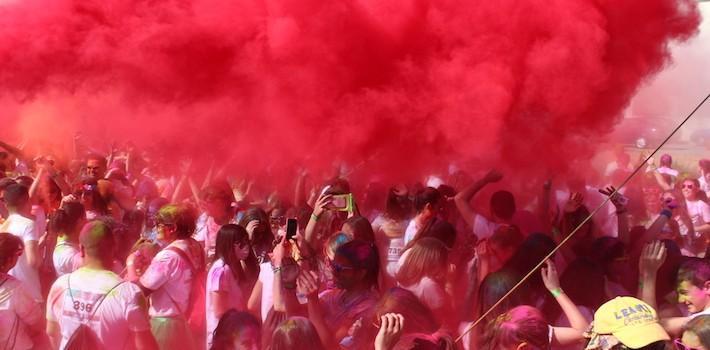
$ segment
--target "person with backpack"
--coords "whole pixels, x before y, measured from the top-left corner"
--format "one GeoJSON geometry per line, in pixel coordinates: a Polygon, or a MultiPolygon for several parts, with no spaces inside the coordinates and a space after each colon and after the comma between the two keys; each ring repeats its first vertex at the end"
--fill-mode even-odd
{"type": "Polygon", "coordinates": [[[46,330],[54,349],[72,350],[77,349],[104,349],[108,350],[133,349],[157,349],[157,345],[151,333],[147,312],[146,301],[139,287],[132,283],[124,281],[110,269],[113,264],[115,242],[113,232],[107,223],[96,220],[88,223],[82,228],[79,239],[83,265],[79,270],[60,276],[52,286],[48,298],[46,330]]]}
{"type": "MultiPolygon", "coordinates": [[[[157,239],[167,244],[153,259],[138,283],[150,300],[149,310],[151,329],[158,343],[160,349],[174,349],[187,350],[201,348],[204,343],[206,325],[204,284],[206,279],[205,253],[200,244],[191,237],[195,231],[196,223],[196,215],[190,207],[179,205],[165,205],[157,214],[157,239]]],[[[137,274],[129,272],[129,276],[137,274]]],[[[134,266],[128,266],[129,270],[134,266]]]]}

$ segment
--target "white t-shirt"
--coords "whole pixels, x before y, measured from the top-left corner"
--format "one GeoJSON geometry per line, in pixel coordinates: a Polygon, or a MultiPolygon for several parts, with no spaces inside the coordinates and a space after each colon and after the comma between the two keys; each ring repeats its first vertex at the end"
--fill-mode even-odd
{"type": "MultiPolygon", "coordinates": [[[[686,200],[686,205],[688,214],[691,220],[694,227],[696,227],[710,222],[710,206],[702,200],[698,200],[692,201],[686,200]]],[[[680,231],[682,235],[687,235],[689,228],[684,225],[682,221],[679,221],[680,231]]],[[[696,232],[696,237],[700,237],[702,235],[696,232]]]]}
{"type": "Polygon", "coordinates": [[[274,275],[272,267],[270,262],[266,262],[261,264],[260,265],[260,270],[259,274],[258,279],[262,284],[261,308],[261,312],[262,322],[265,322],[267,317],[268,313],[273,306],[273,285],[274,275]]]}
{"type": "Polygon", "coordinates": [[[700,190],[701,190],[707,194],[705,195],[710,195],[710,185],[706,180],[704,176],[700,176],[698,179],[698,181],[700,185],[700,190]]]}
{"type": "MultiPolygon", "coordinates": [[[[398,268],[398,261],[405,246],[405,242],[404,235],[408,226],[405,226],[406,221],[396,221],[385,218],[383,215],[379,215],[373,222],[373,230],[376,232],[377,244],[380,250],[380,254],[385,265],[385,272],[393,278],[398,268]],[[398,237],[390,237],[395,232],[401,235],[398,237]],[[384,231],[386,230],[390,235],[389,237],[384,231]]],[[[411,235],[417,234],[415,230],[411,235]]],[[[412,225],[411,221],[408,225],[412,225]]]]}
{"type": "Polygon", "coordinates": [[[477,236],[479,240],[488,238],[492,236],[497,228],[501,225],[500,224],[489,220],[482,215],[478,214],[475,214],[473,228],[473,233],[477,236]]]}
{"type": "MultiPolygon", "coordinates": [[[[36,301],[42,301],[41,289],[38,270],[30,266],[27,257],[27,250],[25,249],[14,268],[8,273],[20,280],[36,301]]],[[[8,232],[20,238],[26,245],[33,240],[36,244],[39,238],[35,228],[35,221],[17,214],[10,214],[7,219],[0,227],[0,232],[8,232]]]]}
{"type": "Polygon", "coordinates": [[[238,310],[243,308],[245,304],[244,296],[239,285],[237,280],[228,265],[221,259],[217,259],[213,264],[208,272],[206,286],[206,315],[207,337],[207,349],[209,349],[212,339],[212,335],[219,322],[219,318],[215,313],[213,309],[212,292],[221,292],[226,293],[230,302],[228,309],[233,308],[238,310]]]}
{"type": "Polygon", "coordinates": [[[53,264],[58,277],[65,274],[70,273],[78,269],[83,263],[80,253],[79,245],[75,243],[69,242],[63,237],[58,237],[57,244],[53,253],[53,264]]]}
{"type": "Polygon", "coordinates": [[[417,223],[416,219],[411,219],[405,230],[403,245],[404,246],[405,246],[411,241],[415,238],[416,235],[420,228],[418,224],[417,223]]]}
{"type": "Polygon", "coordinates": [[[702,311],[692,314],[691,313],[688,317],[692,318],[691,319],[695,318],[699,316],[708,315],[710,315],[710,308],[707,308],[702,311]]]}
{"type": "Polygon", "coordinates": [[[37,307],[36,301],[24,287],[22,283],[14,277],[0,272],[0,348],[14,349],[23,350],[32,348],[33,343],[27,332],[27,327],[31,325],[35,325],[41,322],[42,315],[41,308],[37,307]],[[11,346],[13,341],[10,337],[14,337],[14,346],[11,346]],[[5,342],[10,341],[9,345],[5,342]],[[14,324],[15,330],[13,331],[13,326],[14,324]]]}
{"type": "MultiPolygon", "coordinates": [[[[206,213],[202,213],[198,218],[196,224],[196,230],[193,238],[199,242],[203,242],[205,249],[205,251],[208,261],[211,261],[215,254],[215,251],[217,234],[222,225],[217,224],[212,217],[208,216],[206,213]]],[[[237,224],[236,218],[232,218],[229,223],[232,224],[237,224]]]]}
{"type": "Polygon", "coordinates": [[[47,225],[47,218],[46,213],[42,207],[38,205],[33,205],[31,210],[31,214],[35,217],[35,229],[37,233],[37,237],[42,237],[46,231],[47,225]]]}
{"type": "MultiPolygon", "coordinates": [[[[404,289],[408,290],[418,297],[417,298],[431,310],[434,311],[439,310],[444,307],[449,299],[448,295],[442,285],[436,282],[432,279],[428,277],[423,277],[419,282],[409,286],[400,286],[404,289]]],[[[442,314],[437,316],[443,316],[442,314]]]]}
{"type": "Polygon", "coordinates": [[[132,333],[150,330],[149,322],[145,310],[146,303],[140,288],[135,284],[128,282],[122,282],[121,277],[110,271],[81,268],[73,273],[64,275],[58,278],[51,288],[48,299],[47,320],[59,323],[62,338],[60,348],[64,348],[67,342],[82,322],[94,331],[102,345],[101,349],[116,350],[133,347],[132,333]],[[106,298],[98,304],[104,294],[106,298]],[[70,284],[71,292],[67,290],[70,284]]]}
{"type": "MultiPolygon", "coordinates": [[[[188,308],[193,276],[190,265],[177,253],[168,249],[163,249],[154,257],[146,271],[140,279],[141,285],[153,291],[150,295],[150,304],[149,315],[152,317],[175,317],[186,314],[188,308]]],[[[182,239],[171,243],[168,247],[176,247],[184,252],[188,252],[187,244],[182,239]]],[[[199,266],[200,257],[189,255],[193,265],[199,266]]]]}

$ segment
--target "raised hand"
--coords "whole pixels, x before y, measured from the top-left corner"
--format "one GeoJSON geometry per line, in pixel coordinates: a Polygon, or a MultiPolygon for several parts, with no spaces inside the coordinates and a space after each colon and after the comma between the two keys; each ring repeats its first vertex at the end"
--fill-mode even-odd
{"type": "Polygon", "coordinates": [[[567,213],[572,213],[576,211],[582,206],[584,201],[584,197],[581,193],[577,192],[570,193],[570,197],[564,206],[564,211],[567,213]]]}
{"type": "Polygon", "coordinates": [[[654,241],[645,245],[642,252],[639,262],[639,269],[641,273],[648,274],[655,274],[663,263],[664,263],[667,256],[667,250],[664,244],[660,241],[654,241]]]}
{"type": "Polygon", "coordinates": [[[615,191],[617,190],[612,186],[608,186],[603,189],[599,189],[599,192],[609,197],[612,203],[615,207],[617,211],[626,211],[626,206],[628,202],[628,198],[627,198],[620,193],[615,191]]]}
{"type": "Polygon", "coordinates": [[[328,205],[331,204],[332,200],[332,195],[328,194],[321,194],[316,201],[314,207],[313,215],[318,216],[319,216],[326,210],[328,205]]]}
{"type": "Polygon", "coordinates": [[[316,271],[301,270],[301,273],[298,277],[296,281],[297,289],[298,294],[303,295],[310,298],[317,297],[319,289],[319,284],[320,284],[318,275],[316,271]]]}
{"type": "Polygon", "coordinates": [[[402,333],[404,325],[404,317],[400,314],[388,313],[380,317],[380,325],[378,333],[375,340],[375,350],[388,350],[392,349],[399,339],[402,333]]]}
{"type": "Polygon", "coordinates": [[[552,261],[548,259],[545,263],[546,266],[541,269],[542,278],[545,286],[549,291],[560,290],[560,285],[558,273],[556,267],[552,261]]]}

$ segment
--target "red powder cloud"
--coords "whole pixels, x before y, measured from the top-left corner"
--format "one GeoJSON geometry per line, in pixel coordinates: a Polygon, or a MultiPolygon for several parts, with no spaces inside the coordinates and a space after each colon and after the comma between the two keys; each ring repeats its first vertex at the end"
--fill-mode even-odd
{"type": "Polygon", "coordinates": [[[411,178],[426,170],[441,169],[450,162],[494,162],[526,172],[564,171],[575,160],[589,159],[597,141],[611,130],[619,115],[642,82],[669,62],[668,42],[687,39],[696,32],[700,19],[695,0],[510,0],[494,1],[424,0],[399,1],[389,0],[331,1],[300,0],[234,1],[201,0],[149,1],[41,1],[0,1],[0,112],[4,138],[60,143],[78,129],[93,140],[128,139],[142,145],[159,145],[171,153],[197,153],[207,158],[224,159],[234,155],[240,169],[280,168],[304,162],[316,169],[325,169],[335,160],[344,160],[390,177],[411,178]]]}

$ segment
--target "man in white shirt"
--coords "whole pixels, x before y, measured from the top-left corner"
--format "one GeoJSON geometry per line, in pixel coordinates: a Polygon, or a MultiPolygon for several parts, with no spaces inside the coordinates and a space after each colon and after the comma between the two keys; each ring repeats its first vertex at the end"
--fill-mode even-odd
{"type": "Polygon", "coordinates": [[[511,192],[505,191],[498,191],[493,194],[490,201],[490,205],[492,217],[491,219],[475,211],[470,203],[471,199],[482,189],[489,184],[497,182],[502,179],[502,174],[494,170],[490,170],[483,178],[460,191],[454,198],[456,206],[465,222],[472,228],[473,232],[479,240],[489,238],[501,224],[513,224],[513,217],[516,212],[515,200],[511,192]]]}
{"type": "Polygon", "coordinates": [[[208,261],[212,261],[214,256],[217,233],[220,227],[228,223],[236,224],[235,213],[232,205],[234,202],[234,196],[229,186],[226,182],[223,183],[217,182],[205,188],[203,196],[203,204],[205,212],[199,217],[194,238],[203,245],[208,261]]]}
{"type": "Polygon", "coordinates": [[[63,349],[81,324],[85,325],[96,335],[101,349],[118,350],[127,348],[146,349],[157,349],[157,345],[151,333],[147,313],[147,305],[139,287],[132,283],[122,281],[120,277],[109,269],[113,265],[114,247],[114,236],[106,223],[99,221],[92,221],[85,225],[80,235],[80,249],[85,261],[83,267],[72,273],[61,276],[53,285],[49,293],[47,312],[47,333],[54,348],[63,349]]]}
{"type": "Polygon", "coordinates": [[[7,232],[19,237],[23,241],[25,246],[24,251],[18,262],[9,274],[20,280],[33,298],[39,303],[43,301],[38,270],[42,261],[38,248],[39,234],[35,228],[35,223],[30,214],[31,206],[27,187],[18,184],[14,184],[7,187],[4,192],[4,198],[9,214],[8,218],[0,227],[0,232],[7,232]]]}
{"type": "MultiPolygon", "coordinates": [[[[150,299],[150,306],[149,310],[151,329],[161,349],[192,349],[199,344],[205,343],[199,338],[204,334],[193,334],[190,325],[186,322],[194,308],[200,302],[191,295],[191,287],[197,271],[205,270],[205,257],[201,246],[191,237],[195,230],[196,219],[191,209],[184,206],[172,205],[167,205],[161,208],[157,216],[158,240],[167,243],[167,247],[160,251],[152,260],[149,266],[138,282],[144,292],[150,299]]],[[[138,275],[134,272],[129,271],[129,275],[138,275]]]]}

